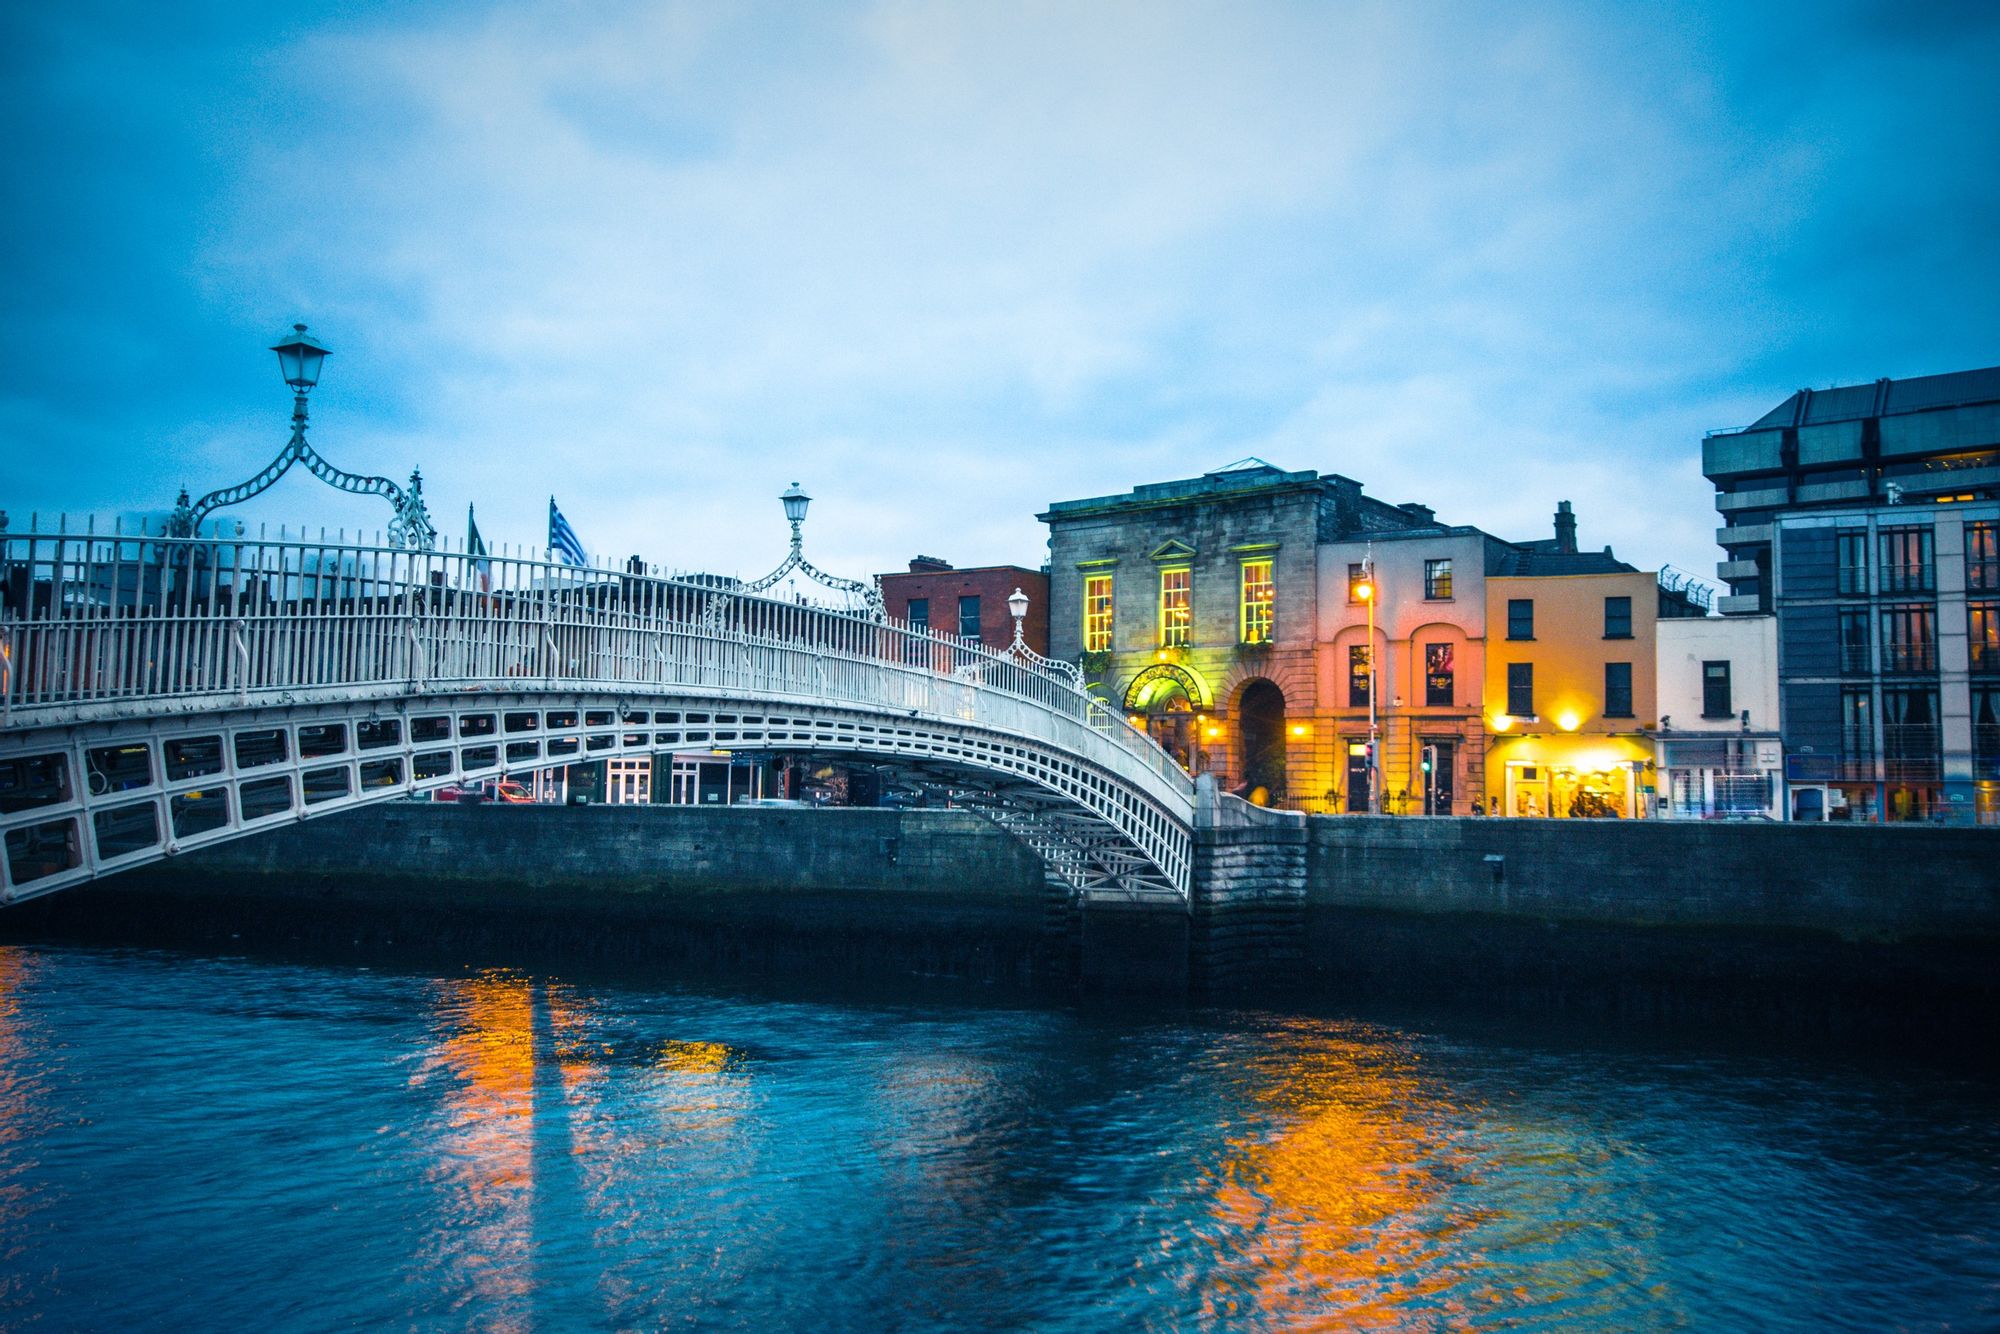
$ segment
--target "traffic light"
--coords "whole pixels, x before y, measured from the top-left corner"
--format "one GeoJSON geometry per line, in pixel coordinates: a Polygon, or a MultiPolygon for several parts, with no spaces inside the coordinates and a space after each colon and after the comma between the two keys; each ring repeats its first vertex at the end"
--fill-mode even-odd
{"type": "Polygon", "coordinates": [[[1434,770],[1437,757],[1437,747],[1433,745],[1427,745],[1422,748],[1421,766],[1422,772],[1427,775],[1431,774],[1434,770]]]}

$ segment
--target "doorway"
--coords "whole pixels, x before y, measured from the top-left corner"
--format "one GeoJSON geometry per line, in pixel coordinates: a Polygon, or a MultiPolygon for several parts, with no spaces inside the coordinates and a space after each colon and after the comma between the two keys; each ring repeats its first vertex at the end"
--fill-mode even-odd
{"type": "Polygon", "coordinates": [[[1246,684],[1239,697],[1240,736],[1243,749],[1242,768],[1244,780],[1252,789],[1263,786],[1274,801],[1286,795],[1286,733],[1285,698],[1279,687],[1267,680],[1259,679],[1246,684]]]}

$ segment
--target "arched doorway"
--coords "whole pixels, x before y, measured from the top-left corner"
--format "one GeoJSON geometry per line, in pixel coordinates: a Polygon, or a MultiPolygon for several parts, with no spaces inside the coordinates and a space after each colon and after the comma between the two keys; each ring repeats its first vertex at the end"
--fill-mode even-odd
{"type": "Polygon", "coordinates": [[[1270,680],[1258,679],[1246,684],[1239,697],[1238,714],[1242,752],[1241,769],[1246,783],[1252,788],[1264,787],[1273,800],[1286,796],[1286,705],[1282,690],[1270,680]]]}
{"type": "Polygon", "coordinates": [[[1186,669],[1169,663],[1149,667],[1131,681],[1125,697],[1125,709],[1180,766],[1194,772],[1202,756],[1198,734],[1199,715],[1207,703],[1201,681],[1186,669]]]}

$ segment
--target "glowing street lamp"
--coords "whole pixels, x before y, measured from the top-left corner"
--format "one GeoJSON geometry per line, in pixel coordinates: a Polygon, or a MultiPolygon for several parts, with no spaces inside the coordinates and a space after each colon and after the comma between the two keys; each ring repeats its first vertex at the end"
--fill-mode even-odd
{"type": "Polygon", "coordinates": [[[1355,595],[1366,605],[1368,614],[1368,683],[1369,737],[1367,763],[1368,783],[1368,813],[1379,814],[1380,783],[1379,778],[1379,732],[1377,706],[1377,677],[1375,621],[1376,584],[1371,545],[1364,557],[1361,579],[1355,589],[1355,595]]]}

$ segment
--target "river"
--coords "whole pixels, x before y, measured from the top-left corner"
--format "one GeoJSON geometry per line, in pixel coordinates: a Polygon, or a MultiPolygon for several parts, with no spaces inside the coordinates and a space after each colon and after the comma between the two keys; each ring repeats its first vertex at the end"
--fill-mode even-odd
{"type": "Polygon", "coordinates": [[[1477,1018],[1419,1022],[1173,1006],[1045,1005],[912,995],[775,994],[469,967],[428,973],[263,957],[16,944],[0,948],[0,1326],[58,1329],[1364,1329],[1989,1329],[2000,1327],[2000,1125],[1991,1075],[1820,1053],[1707,1047],[1477,1018]]]}

